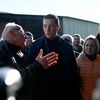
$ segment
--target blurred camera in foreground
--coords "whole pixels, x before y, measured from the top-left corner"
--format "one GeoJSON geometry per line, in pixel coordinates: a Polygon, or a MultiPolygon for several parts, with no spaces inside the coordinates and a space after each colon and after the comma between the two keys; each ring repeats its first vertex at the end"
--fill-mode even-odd
{"type": "Polygon", "coordinates": [[[22,78],[19,71],[15,69],[8,66],[3,66],[5,67],[0,68],[0,100],[16,100],[16,95],[18,94],[16,94],[18,90],[19,90],[22,85],[22,78]]]}

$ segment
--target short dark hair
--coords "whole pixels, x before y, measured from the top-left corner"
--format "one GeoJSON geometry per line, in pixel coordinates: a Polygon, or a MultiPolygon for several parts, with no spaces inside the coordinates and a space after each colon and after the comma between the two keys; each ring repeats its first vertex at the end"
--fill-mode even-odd
{"type": "Polygon", "coordinates": [[[56,25],[59,25],[60,24],[60,20],[59,19],[56,15],[50,14],[47,15],[43,17],[45,18],[42,19],[53,19],[55,21],[56,25]]]}

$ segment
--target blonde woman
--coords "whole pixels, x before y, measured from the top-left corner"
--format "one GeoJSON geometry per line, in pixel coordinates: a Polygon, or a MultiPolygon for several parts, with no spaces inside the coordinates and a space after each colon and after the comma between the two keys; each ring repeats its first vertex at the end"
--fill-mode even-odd
{"type": "Polygon", "coordinates": [[[89,35],[91,36],[88,36],[85,40],[83,52],[78,56],[77,60],[77,64],[80,69],[80,73],[82,78],[82,86],[81,88],[83,96],[83,100],[91,100],[92,93],[95,87],[96,80],[100,77],[100,56],[96,53],[98,53],[98,43],[95,36],[93,35],[89,35]]]}

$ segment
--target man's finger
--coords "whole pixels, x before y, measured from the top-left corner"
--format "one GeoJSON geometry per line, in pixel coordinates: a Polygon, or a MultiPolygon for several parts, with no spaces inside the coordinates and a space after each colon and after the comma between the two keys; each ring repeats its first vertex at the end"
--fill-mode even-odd
{"type": "Polygon", "coordinates": [[[38,57],[42,57],[43,55],[43,50],[41,48],[38,54],[38,57]]]}
{"type": "Polygon", "coordinates": [[[55,55],[48,56],[47,59],[48,61],[55,58],[58,59],[58,54],[53,54],[55,55]]]}
{"type": "Polygon", "coordinates": [[[49,53],[46,55],[42,57],[48,58],[50,56],[54,55],[55,53],[56,52],[53,52],[49,53]]]}
{"type": "Polygon", "coordinates": [[[48,60],[48,64],[58,60],[58,57],[54,57],[54,58],[48,60]]]}
{"type": "Polygon", "coordinates": [[[52,62],[48,64],[49,67],[54,65],[58,62],[56,61],[52,62]]]}

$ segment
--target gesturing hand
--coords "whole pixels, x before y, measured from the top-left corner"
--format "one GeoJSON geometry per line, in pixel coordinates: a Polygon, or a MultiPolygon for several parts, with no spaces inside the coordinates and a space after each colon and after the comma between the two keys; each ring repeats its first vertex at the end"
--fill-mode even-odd
{"type": "Polygon", "coordinates": [[[52,66],[56,64],[58,59],[58,54],[54,53],[56,52],[51,52],[47,54],[44,56],[43,55],[43,50],[41,48],[40,50],[37,57],[36,58],[37,61],[42,65],[44,69],[47,69],[52,66]]]}

